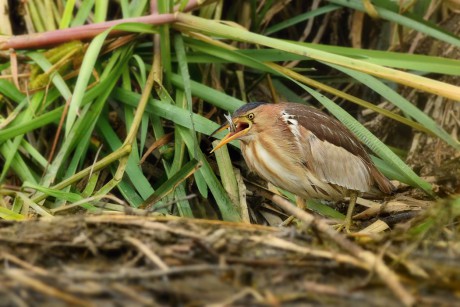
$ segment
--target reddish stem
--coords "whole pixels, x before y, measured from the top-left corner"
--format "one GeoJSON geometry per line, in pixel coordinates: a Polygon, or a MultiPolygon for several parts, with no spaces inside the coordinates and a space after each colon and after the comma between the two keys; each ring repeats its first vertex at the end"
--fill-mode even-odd
{"type": "MultiPolygon", "coordinates": [[[[174,14],[163,14],[153,13],[153,14],[146,16],[131,18],[110,21],[99,23],[80,26],[72,28],[51,31],[26,35],[13,36],[6,39],[0,39],[0,50],[17,49],[36,49],[59,44],[74,40],[89,40],[106,30],[116,25],[124,23],[142,23],[154,25],[160,25],[174,22],[175,18],[174,14]]],[[[198,5],[197,0],[190,0],[184,10],[185,11],[189,11],[195,9],[198,5]]],[[[110,33],[110,36],[122,35],[127,32],[115,30],[110,33]]],[[[177,10],[178,6],[174,9],[177,10]]]]}

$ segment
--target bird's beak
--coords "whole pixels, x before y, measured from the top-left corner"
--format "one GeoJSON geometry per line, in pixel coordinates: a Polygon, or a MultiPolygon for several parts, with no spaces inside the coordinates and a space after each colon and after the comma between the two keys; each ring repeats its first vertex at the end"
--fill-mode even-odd
{"type": "MultiPolygon", "coordinates": [[[[235,131],[230,131],[213,149],[210,153],[212,153],[224,145],[244,135],[250,130],[251,124],[251,123],[246,121],[246,120],[239,118],[234,118],[232,120],[236,128],[235,131]]],[[[209,136],[211,136],[230,127],[230,123],[226,122],[220,127],[209,136]]]]}

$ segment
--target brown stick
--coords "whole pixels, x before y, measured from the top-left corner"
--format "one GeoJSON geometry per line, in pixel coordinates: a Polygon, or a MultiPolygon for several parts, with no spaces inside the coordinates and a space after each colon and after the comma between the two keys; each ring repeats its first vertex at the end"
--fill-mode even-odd
{"type": "Polygon", "coordinates": [[[33,277],[26,275],[25,271],[20,269],[9,269],[5,271],[6,275],[7,275],[13,279],[18,283],[30,288],[43,295],[53,297],[74,306],[93,306],[93,304],[88,301],[79,298],[56,287],[51,286],[38,279],[33,278],[33,277]]]}
{"type": "MultiPolygon", "coordinates": [[[[89,40],[106,30],[114,26],[124,23],[142,23],[154,25],[160,25],[174,22],[175,20],[174,14],[161,14],[156,13],[146,16],[123,19],[104,22],[86,25],[65,29],[25,35],[12,36],[5,39],[0,39],[0,50],[19,49],[33,49],[60,44],[74,40],[89,40]]],[[[195,9],[199,5],[198,0],[190,0],[184,9],[185,12],[195,9]]],[[[127,32],[115,30],[110,33],[111,36],[123,35],[127,32]]],[[[177,11],[178,7],[176,6],[174,10],[177,11]]]]}
{"type": "Polygon", "coordinates": [[[298,208],[287,200],[278,195],[275,195],[267,191],[260,190],[259,193],[266,198],[273,201],[284,210],[306,223],[315,229],[320,233],[325,235],[329,239],[334,242],[344,250],[367,264],[370,268],[374,268],[376,272],[381,279],[388,287],[401,301],[406,306],[411,306],[415,304],[415,299],[401,284],[397,275],[385,264],[383,260],[372,253],[363,249],[348,239],[344,235],[333,230],[324,220],[316,218],[314,216],[307,212],[298,208]]]}
{"type": "MultiPolygon", "coordinates": [[[[112,27],[124,23],[142,23],[156,25],[174,22],[175,18],[173,14],[164,14],[162,15],[151,15],[140,17],[117,20],[81,26],[65,29],[25,35],[13,36],[3,41],[0,41],[0,50],[17,49],[32,49],[40,47],[50,46],[59,44],[74,40],[88,40],[94,38],[95,36],[112,27]]],[[[115,30],[110,33],[110,36],[120,35],[127,32],[115,30]]]]}

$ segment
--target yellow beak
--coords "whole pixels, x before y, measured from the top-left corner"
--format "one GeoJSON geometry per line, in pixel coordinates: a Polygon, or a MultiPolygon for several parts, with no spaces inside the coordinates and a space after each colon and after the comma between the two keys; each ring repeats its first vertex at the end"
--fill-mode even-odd
{"type": "MultiPolygon", "coordinates": [[[[212,153],[226,144],[244,135],[249,131],[251,127],[251,123],[244,120],[244,119],[239,118],[236,118],[232,119],[237,128],[235,131],[230,131],[213,149],[210,153],[212,153]],[[243,123],[248,125],[238,125],[238,123],[243,123]],[[240,127],[245,127],[242,129],[238,128],[240,127]]],[[[230,123],[225,123],[210,135],[211,136],[230,127],[230,123]]]]}

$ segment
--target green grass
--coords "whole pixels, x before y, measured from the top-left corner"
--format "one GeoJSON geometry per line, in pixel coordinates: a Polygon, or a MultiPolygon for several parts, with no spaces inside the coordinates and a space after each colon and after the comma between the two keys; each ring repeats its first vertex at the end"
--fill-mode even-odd
{"type": "MultiPolygon", "coordinates": [[[[239,25],[237,12],[223,10],[224,1],[204,5],[192,14],[180,13],[176,16],[178,22],[159,25],[128,23],[109,28],[86,44],[74,43],[58,47],[47,53],[47,47],[34,50],[16,50],[25,73],[33,68],[39,72],[29,79],[21,78],[21,90],[17,89],[12,79],[0,79],[0,158],[3,165],[0,181],[0,194],[12,196],[0,206],[0,218],[19,220],[35,215],[48,216],[75,204],[91,213],[100,210],[124,211],[123,206],[109,201],[113,195],[122,198],[126,205],[136,208],[143,205],[158,206],[161,213],[190,217],[215,218],[239,222],[247,213],[238,199],[238,185],[228,152],[220,152],[216,158],[207,154],[211,147],[208,135],[217,128],[223,112],[231,112],[244,104],[248,93],[242,88],[251,89],[258,86],[270,76],[272,90],[293,101],[306,102],[304,93],[309,93],[309,102],[318,102],[347,126],[380,158],[378,165],[386,174],[432,195],[431,186],[407,166],[404,161],[333,100],[333,96],[371,109],[415,129],[434,136],[458,150],[460,143],[432,119],[398,92],[398,85],[460,101],[460,88],[428,77],[431,73],[459,76],[460,61],[431,56],[298,42],[295,33],[304,22],[347,7],[356,10],[364,10],[362,1],[334,1],[316,10],[285,19],[277,15],[265,26],[261,24],[271,7],[251,12],[254,19],[253,29],[244,29],[239,25]],[[380,108],[371,102],[341,90],[347,82],[362,86],[397,107],[403,115],[380,108]],[[169,132],[175,140],[158,147],[142,165],[141,158],[153,141],[162,139],[169,132]],[[112,30],[122,30],[134,35],[122,42],[108,37],[112,30]],[[329,69],[319,72],[309,69],[319,63],[329,69]],[[300,61],[298,68],[288,68],[285,64],[290,61],[300,61]],[[337,87],[332,81],[339,72],[343,79],[337,87]],[[34,83],[37,89],[25,91],[26,83],[34,83]]],[[[68,0],[62,9],[30,5],[29,17],[36,31],[52,30],[112,19],[147,16],[148,1],[120,1],[120,10],[109,9],[108,1],[81,1],[80,10],[72,9],[76,2],[68,0]],[[39,13],[53,10],[52,18],[44,21],[39,13]],[[116,11],[122,15],[111,16],[116,11]]],[[[423,33],[455,46],[460,45],[458,38],[421,19],[415,11],[400,15],[395,5],[386,6],[377,0],[376,8],[383,22],[423,33]]],[[[171,12],[173,1],[160,1],[159,12],[171,12]]],[[[11,75],[11,62],[0,64],[3,75],[11,75]]]]}

